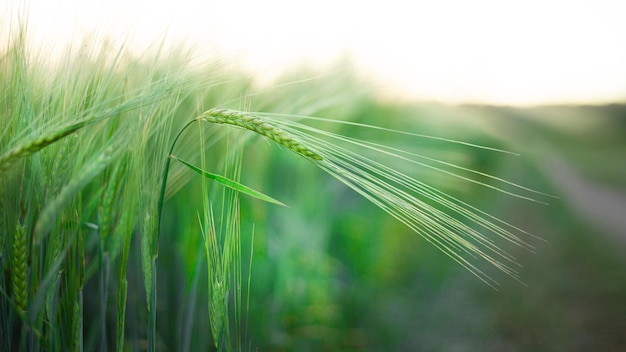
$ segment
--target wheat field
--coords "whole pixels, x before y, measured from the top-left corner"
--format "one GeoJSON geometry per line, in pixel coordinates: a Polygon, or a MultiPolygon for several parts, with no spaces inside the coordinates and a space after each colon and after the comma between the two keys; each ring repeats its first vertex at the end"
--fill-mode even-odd
{"type": "MultiPolygon", "coordinates": [[[[624,186],[623,164],[598,165],[596,151],[619,158],[624,149],[624,106],[516,108],[469,106],[455,107],[423,102],[412,104],[381,100],[344,66],[331,75],[301,72],[270,89],[257,87],[251,78],[216,61],[193,66],[186,50],[159,50],[140,56],[99,43],[87,43],[56,62],[47,61],[45,53],[29,46],[26,27],[14,29],[0,55],[0,111],[3,123],[0,139],[0,351],[100,351],[293,350],[301,351],[428,350],[617,350],[625,345],[621,332],[626,314],[619,298],[626,290],[618,269],[626,264],[621,255],[623,229],[603,226],[576,198],[582,188],[566,188],[579,175],[556,167],[568,162],[590,171],[580,173],[616,188],[624,186]],[[589,114],[596,118],[590,128],[583,120],[589,114]],[[589,128],[602,137],[588,138],[589,128]],[[553,314],[541,315],[546,304],[553,314]]],[[[618,217],[604,217],[605,226],[618,217]]]]}

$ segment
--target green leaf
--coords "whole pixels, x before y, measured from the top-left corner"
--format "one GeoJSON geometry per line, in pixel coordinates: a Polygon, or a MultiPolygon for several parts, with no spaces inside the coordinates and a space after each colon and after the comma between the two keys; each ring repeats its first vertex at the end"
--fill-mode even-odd
{"type": "Polygon", "coordinates": [[[286,206],[285,204],[260,192],[250,188],[233,180],[227,178],[216,174],[210,173],[199,168],[187,162],[180,159],[173,155],[170,155],[171,158],[180,162],[188,167],[194,171],[206,177],[214,180],[218,182],[227,187],[237,191],[251,196],[267,202],[282,206],[286,206]]]}

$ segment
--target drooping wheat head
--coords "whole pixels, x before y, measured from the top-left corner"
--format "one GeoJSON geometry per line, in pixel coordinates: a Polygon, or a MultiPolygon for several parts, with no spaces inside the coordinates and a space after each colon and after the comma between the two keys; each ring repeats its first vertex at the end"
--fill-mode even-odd
{"type": "Polygon", "coordinates": [[[480,259],[517,279],[517,272],[510,264],[516,264],[514,258],[488,237],[487,232],[529,250],[534,249],[521,236],[533,236],[523,230],[388,165],[386,161],[396,159],[408,165],[417,165],[519,198],[541,203],[531,195],[548,195],[497,177],[442,161],[383,145],[318,129],[294,120],[296,119],[323,120],[333,123],[348,124],[372,130],[379,130],[421,138],[430,138],[471,147],[510,154],[515,153],[459,141],[388,129],[362,124],[322,119],[316,117],[247,112],[219,109],[212,109],[203,114],[201,118],[208,122],[238,126],[268,137],[298,154],[314,161],[316,165],[354,190],[404,224],[489,285],[494,286],[499,284],[477,264],[475,260],[480,259]],[[503,185],[493,185],[464,176],[454,170],[470,172],[495,181],[503,185]],[[369,158],[364,152],[373,153],[383,157],[382,161],[369,158]]]}
{"type": "Polygon", "coordinates": [[[302,156],[318,161],[323,160],[321,156],[284,131],[262,119],[251,114],[234,110],[224,109],[212,109],[205,112],[201,117],[205,121],[218,124],[227,124],[244,128],[269,138],[302,156]]]}

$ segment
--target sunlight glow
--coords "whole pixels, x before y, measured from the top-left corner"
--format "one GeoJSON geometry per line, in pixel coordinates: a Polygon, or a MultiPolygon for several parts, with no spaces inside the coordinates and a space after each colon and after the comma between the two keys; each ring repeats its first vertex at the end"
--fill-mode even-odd
{"type": "MultiPolygon", "coordinates": [[[[131,48],[143,49],[167,36],[169,43],[186,43],[195,47],[200,57],[222,56],[238,63],[256,75],[263,82],[270,81],[288,68],[302,63],[322,69],[339,60],[349,60],[360,73],[377,84],[378,90],[389,96],[402,99],[429,99],[447,102],[475,102],[505,104],[604,102],[624,101],[626,97],[626,47],[623,43],[626,32],[626,2],[610,0],[582,1],[525,1],[505,2],[492,0],[411,2],[396,0],[369,2],[320,0],[306,3],[281,0],[255,1],[216,1],[180,0],[175,2],[132,0],[52,0],[31,0],[28,13],[29,29],[40,45],[62,51],[70,41],[75,43],[93,33],[106,36],[116,42],[127,42],[131,48]]],[[[0,6],[0,15],[4,26],[10,16],[23,6],[19,0],[11,0],[0,6]]]]}

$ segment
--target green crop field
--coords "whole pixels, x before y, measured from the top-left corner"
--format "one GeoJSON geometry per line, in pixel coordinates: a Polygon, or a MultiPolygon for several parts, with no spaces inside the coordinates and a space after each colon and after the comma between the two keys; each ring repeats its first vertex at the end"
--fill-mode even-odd
{"type": "Polygon", "coordinates": [[[217,61],[192,66],[185,50],[154,50],[143,55],[89,42],[56,61],[28,45],[27,28],[14,28],[0,52],[0,351],[242,351],[618,351],[626,349],[626,282],[624,278],[626,238],[626,105],[516,107],[395,102],[380,98],[347,67],[339,66],[331,75],[305,71],[288,74],[272,88],[257,88],[251,78],[217,61]]]}

